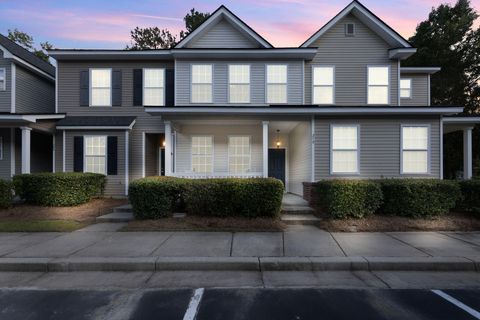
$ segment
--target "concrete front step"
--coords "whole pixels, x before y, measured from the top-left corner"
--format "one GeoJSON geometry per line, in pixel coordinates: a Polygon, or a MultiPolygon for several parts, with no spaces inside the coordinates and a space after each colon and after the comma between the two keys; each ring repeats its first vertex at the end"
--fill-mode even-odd
{"type": "Polygon", "coordinates": [[[288,214],[292,215],[299,214],[299,215],[312,214],[316,211],[315,210],[307,206],[282,206],[281,211],[282,214],[288,214]]]}
{"type": "Polygon", "coordinates": [[[124,205],[117,207],[113,209],[113,212],[132,212],[132,206],[129,204],[125,204],[127,205],[124,205]]]}
{"type": "Polygon", "coordinates": [[[132,212],[127,212],[121,211],[123,212],[114,212],[104,215],[97,217],[96,220],[98,222],[127,222],[131,221],[135,218],[134,217],[132,212]]]}
{"type": "Polygon", "coordinates": [[[288,225],[314,225],[318,224],[321,220],[321,219],[311,214],[284,214],[281,216],[281,220],[288,225]]]}

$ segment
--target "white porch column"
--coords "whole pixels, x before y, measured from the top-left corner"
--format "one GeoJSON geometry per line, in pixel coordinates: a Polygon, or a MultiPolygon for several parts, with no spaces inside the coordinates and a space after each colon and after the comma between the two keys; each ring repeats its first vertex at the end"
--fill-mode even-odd
{"type": "Polygon", "coordinates": [[[268,143],[269,145],[268,135],[269,123],[268,121],[264,121],[262,122],[263,126],[263,177],[268,177],[268,143]]]}
{"type": "Polygon", "coordinates": [[[471,179],[473,174],[472,165],[472,157],[473,159],[472,150],[472,131],[473,129],[474,128],[471,127],[463,129],[463,144],[464,156],[463,154],[464,160],[464,165],[463,169],[464,175],[464,179],[471,179]]]}
{"type": "Polygon", "coordinates": [[[173,150],[172,148],[173,144],[172,137],[172,130],[171,123],[170,121],[166,121],[164,122],[165,128],[165,176],[171,176],[172,174],[172,154],[173,150]]]}
{"type": "Polygon", "coordinates": [[[22,139],[21,144],[21,173],[30,173],[30,163],[31,135],[31,131],[32,129],[28,127],[21,127],[21,135],[22,139]]]}

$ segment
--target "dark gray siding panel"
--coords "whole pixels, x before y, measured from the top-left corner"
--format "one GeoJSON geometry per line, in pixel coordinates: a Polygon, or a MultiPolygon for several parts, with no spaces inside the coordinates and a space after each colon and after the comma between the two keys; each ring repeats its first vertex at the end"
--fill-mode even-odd
{"type": "Polygon", "coordinates": [[[305,103],[309,105],[312,101],[312,65],[335,65],[335,88],[336,90],[335,101],[337,105],[365,105],[367,102],[367,65],[386,65],[390,66],[390,97],[391,105],[398,105],[398,62],[390,60],[388,56],[389,45],[372,31],[352,15],[348,15],[340,21],[328,31],[319,39],[310,46],[313,47],[318,47],[318,52],[313,60],[306,63],[305,68],[305,103]],[[356,33],[354,37],[346,37],[344,27],[346,22],[351,22],[356,24],[356,33]]]}
{"type": "Polygon", "coordinates": [[[256,48],[260,46],[258,43],[254,42],[245,36],[228,22],[223,19],[215,25],[202,36],[189,43],[186,47],[191,48],[256,48]]]}
{"type": "Polygon", "coordinates": [[[430,137],[431,143],[431,174],[423,175],[423,177],[434,178],[440,178],[440,118],[423,118],[419,117],[411,118],[348,118],[338,119],[340,118],[315,118],[315,180],[326,179],[339,178],[339,176],[330,175],[330,128],[331,124],[356,124],[360,125],[360,175],[347,176],[347,178],[374,178],[405,177],[409,175],[400,175],[400,133],[402,124],[423,124],[430,125],[431,129],[430,137]]]}
{"type": "Polygon", "coordinates": [[[286,64],[288,67],[288,104],[303,104],[303,99],[302,95],[303,87],[303,61],[245,61],[237,60],[229,62],[225,61],[208,61],[176,60],[176,105],[190,105],[190,89],[191,85],[190,76],[191,64],[200,63],[213,64],[213,104],[225,105],[228,104],[228,64],[245,64],[250,65],[250,74],[251,80],[250,84],[251,104],[261,105],[266,103],[265,94],[265,76],[267,64],[286,64]]]}
{"type": "Polygon", "coordinates": [[[3,57],[3,53],[4,52],[0,51],[0,68],[5,68],[6,74],[6,90],[0,90],[0,112],[11,112],[11,65],[12,63],[10,59],[4,59],[3,57]]]}
{"type": "Polygon", "coordinates": [[[16,64],[16,113],[55,113],[55,87],[54,82],[49,81],[42,77],[36,75],[30,71],[16,64]]]}
{"type": "Polygon", "coordinates": [[[412,98],[408,99],[402,98],[401,101],[401,105],[406,106],[428,106],[429,99],[428,97],[429,93],[428,86],[428,81],[429,75],[410,74],[406,74],[402,73],[400,78],[412,79],[412,98]]]}

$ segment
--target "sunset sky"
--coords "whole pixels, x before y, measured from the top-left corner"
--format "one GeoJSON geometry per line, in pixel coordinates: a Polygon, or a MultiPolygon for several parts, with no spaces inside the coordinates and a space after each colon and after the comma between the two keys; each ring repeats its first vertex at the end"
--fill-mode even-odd
{"type": "MultiPolygon", "coordinates": [[[[86,0],[0,0],[0,32],[6,34],[8,29],[17,28],[32,35],[37,43],[49,40],[56,48],[124,48],[130,41],[129,31],[137,26],[143,27],[154,26],[161,28],[167,28],[176,34],[184,28],[183,16],[193,7],[202,12],[212,12],[222,4],[226,6],[275,46],[298,46],[351,1],[345,0],[336,1],[330,0],[253,0],[234,1],[208,0],[204,1],[146,0],[118,0],[112,1],[86,0]]],[[[437,6],[446,1],[424,0],[365,0],[361,2],[406,38],[413,34],[416,26],[419,22],[426,19],[432,7],[437,6]]],[[[480,0],[472,0],[472,5],[480,12],[480,0]]]]}

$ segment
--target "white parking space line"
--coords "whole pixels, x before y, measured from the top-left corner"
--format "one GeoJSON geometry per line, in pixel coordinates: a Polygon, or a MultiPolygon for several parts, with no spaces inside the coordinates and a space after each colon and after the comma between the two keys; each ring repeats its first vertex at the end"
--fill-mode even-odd
{"type": "Polygon", "coordinates": [[[196,289],[190,301],[189,305],[183,318],[183,320],[194,320],[196,316],[200,302],[202,298],[204,292],[204,288],[200,288],[196,289]]]}
{"type": "Polygon", "coordinates": [[[460,301],[440,290],[430,290],[434,293],[446,300],[455,305],[459,308],[463,310],[471,315],[477,319],[480,319],[480,312],[479,312],[472,308],[466,305],[460,301]]]}

